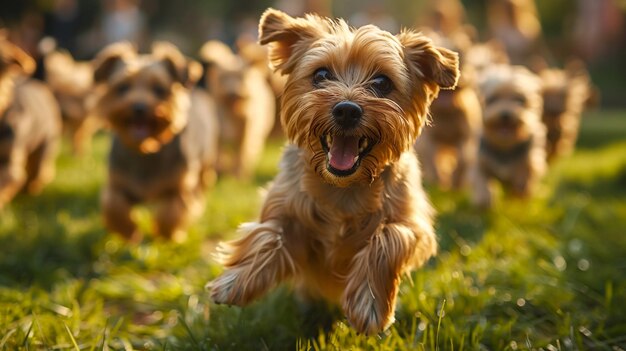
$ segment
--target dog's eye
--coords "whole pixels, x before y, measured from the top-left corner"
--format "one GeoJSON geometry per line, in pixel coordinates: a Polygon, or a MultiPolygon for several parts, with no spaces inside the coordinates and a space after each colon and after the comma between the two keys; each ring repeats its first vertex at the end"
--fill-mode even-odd
{"type": "Polygon", "coordinates": [[[130,89],[130,84],[126,83],[121,83],[123,84],[118,85],[115,90],[118,96],[119,95],[123,95],[129,91],[130,89]]]}
{"type": "Polygon", "coordinates": [[[160,85],[154,85],[152,88],[153,92],[157,97],[162,98],[166,96],[167,92],[166,88],[160,85]]]}
{"type": "Polygon", "coordinates": [[[518,95],[514,97],[513,100],[514,101],[522,105],[526,105],[527,101],[526,97],[522,95],[518,95]]]}
{"type": "Polygon", "coordinates": [[[392,91],[394,87],[392,82],[387,76],[383,75],[379,75],[372,79],[371,88],[374,93],[379,97],[382,97],[388,94],[392,91]]]}
{"type": "Polygon", "coordinates": [[[328,69],[324,68],[319,68],[321,69],[316,70],[313,75],[313,85],[317,87],[320,86],[321,83],[325,81],[334,79],[334,78],[332,74],[328,69]]]}

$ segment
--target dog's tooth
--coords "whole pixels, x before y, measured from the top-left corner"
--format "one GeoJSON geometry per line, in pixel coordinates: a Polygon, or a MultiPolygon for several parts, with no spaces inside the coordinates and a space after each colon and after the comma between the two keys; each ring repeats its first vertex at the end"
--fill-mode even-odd
{"type": "Polygon", "coordinates": [[[329,145],[329,148],[332,144],[332,138],[328,133],[326,136],[326,141],[328,147],[329,145]]]}

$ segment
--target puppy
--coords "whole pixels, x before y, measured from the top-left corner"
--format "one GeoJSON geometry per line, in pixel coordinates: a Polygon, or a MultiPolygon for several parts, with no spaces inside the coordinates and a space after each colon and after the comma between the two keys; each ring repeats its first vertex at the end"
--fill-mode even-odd
{"type": "Polygon", "coordinates": [[[482,108],[479,100],[473,67],[464,62],[465,53],[471,42],[461,31],[446,37],[430,34],[438,45],[460,53],[461,61],[461,76],[455,90],[443,90],[433,102],[430,109],[432,122],[424,128],[422,135],[417,141],[415,147],[422,165],[425,181],[438,185],[445,189],[451,188],[459,189],[465,184],[467,172],[476,158],[480,130],[482,125],[482,108]]]}
{"type": "Polygon", "coordinates": [[[35,71],[35,61],[22,50],[4,38],[0,36],[0,209],[10,202],[17,192],[24,188],[29,194],[37,194],[53,178],[55,170],[54,162],[57,154],[61,128],[61,122],[59,108],[51,92],[44,84],[27,76],[35,71]]]}
{"type": "Polygon", "coordinates": [[[542,119],[547,128],[547,141],[546,145],[548,162],[558,157],[569,155],[573,150],[577,139],[581,116],[585,108],[594,97],[594,94],[590,78],[582,62],[572,61],[566,65],[565,69],[549,68],[543,69],[539,74],[543,84],[543,97],[544,101],[542,119]]]}
{"type": "Polygon", "coordinates": [[[545,148],[546,129],[541,120],[542,107],[541,82],[537,76],[522,66],[499,65],[491,67],[484,72],[480,85],[483,102],[483,124],[478,161],[472,175],[473,181],[473,202],[480,207],[491,207],[492,201],[491,179],[495,179],[502,183],[512,194],[521,197],[529,196],[546,169],[545,148]]]}
{"type": "Polygon", "coordinates": [[[102,193],[102,207],[105,225],[109,229],[132,241],[138,241],[141,237],[131,216],[132,207],[140,203],[156,205],[156,233],[164,238],[182,240],[185,235],[184,228],[188,221],[202,210],[205,190],[215,178],[215,166],[217,147],[217,130],[214,103],[205,92],[191,88],[201,76],[201,68],[198,63],[187,60],[174,45],[166,43],[155,43],[151,54],[139,55],[130,43],[117,43],[105,48],[95,59],[94,80],[98,86],[96,112],[107,121],[114,133],[109,158],[109,176],[102,193]]]}
{"type": "Polygon", "coordinates": [[[227,269],[209,285],[213,302],[243,306],[260,297],[281,281],[292,280],[303,296],[326,299],[341,305],[350,324],[360,333],[373,334],[382,331],[393,322],[396,297],[402,275],[419,266],[436,253],[437,246],[432,221],[433,211],[422,188],[418,163],[412,146],[425,122],[429,106],[441,88],[454,88],[459,75],[457,54],[434,46],[431,41],[419,33],[405,31],[395,36],[371,25],[353,29],[343,21],[308,15],[303,18],[293,18],[280,11],[269,9],[260,17],[260,44],[269,44],[271,65],[289,77],[282,98],[281,121],[289,141],[284,150],[279,173],[269,188],[258,222],[241,225],[243,238],[221,245],[218,257],[227,269]]]}
{"type": "Polygon", "coordinates": [[[238,56],[233,53],[229,47],[218,41],[209,41],[203,45],[200,51],[201,58],[206,68],[206,86],[211,94],[216,98],[218,105],[221,129],[220,154],[220,168],[243,180],[249,180],[252,176],[264,148],[265,143],[274,125],[276,109],[276,99],[265,72],[256,65],[246,63],[238,56]],[[232,161],[227,166],[229,154],[232,161]]]}
{"type": "Polygon", "coordinates": [[[74,60],[70,53],[63,51],[55,50],[45,55],[44,59],[45,73],[45,80],[53,92],[60,106],[64,132],[71,138],[72,149],[75,154],[84,154],[89,148],[91,137],[99,127],[99,121],[89,114],[93,104],[93,67],[91,63],[86,61],[80,62],[74,60]]]}

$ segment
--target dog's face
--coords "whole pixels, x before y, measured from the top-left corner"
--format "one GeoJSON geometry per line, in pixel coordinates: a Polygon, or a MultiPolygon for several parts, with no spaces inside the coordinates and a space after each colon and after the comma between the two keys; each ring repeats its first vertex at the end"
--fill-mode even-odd
{"type": "Polygon", "coordinates": [[[506,149],[528,140],[541,122],[540,118],[542,109],[541,86],[539,78],[527,69],[521,66],[500,65],[491,67],[484,72],[480,85],[484,107],[483,116],[484,120],[483,137],[493,145],[506,149]]]}
{"type": "Polygon", "coordinates": [[[424,124],[430,103],[441,88],[454,88],[458,78],[458,55],[448,50],[435,47],[429,39],[417,33],[407,31],[395,36],[372,25],[354,29],[341,20],[335,21],[310,15],[304,18],[293,18],[279,11],[270,9],[262,16],[260,24],[260,44],[270,44],[270,61],[277,70],[289,75],[282,98],[281,121],[288,138],[305,151],[312,167],[328,183],[342,187],[357,183],[370,183],[388,165],[398,160],[401,154],[410,149],[424,124]]]}
{"type": "Polygon", "coordinates": [[[199,78],[201,71],[199,64],[187,60],[174,45],[166,43],[156,43],[150,55],[138,55],[133,47],[127,43],[117,43],[105,48],[95,59],[94,81],[104,89],[95,109],[104,116],[126,146],[143,153],[155,153],[183,129],[187,122],[187,110],[189,106],[189,87],[199,78]]]}

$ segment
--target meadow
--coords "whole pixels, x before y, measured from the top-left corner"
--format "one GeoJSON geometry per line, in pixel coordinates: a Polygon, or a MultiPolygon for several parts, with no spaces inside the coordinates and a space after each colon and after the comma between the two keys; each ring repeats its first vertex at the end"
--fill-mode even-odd
{"type": "MultiPolygon", "coordinates": [[[[268,147],[253,183],[242,183],[230,178],[221,179],[208,195],[205,214],[190,227],[188,240],[180,245],[148,236],[138,245],[130,245],[103,229],[99,209],[99,192],[106,173],[107,134],[98,135],[89,154],[79,159],[70,155],[68,145],[63,145],[55,181],[37,198],[21,195],[0,214],[0,350],[469,350],[626,350],[626,111],[596,111],[585,117],[576,153],[553,164],[536,197],[527,201],[504,198],[500,193],[492,211],[480,211],[471,207],[467,194],[427,189],[438,212],[437,225],[441,253],[402,284],[394,327],[379,336],[357,335],[340,316],[329,332],[317,332],[286,285],[245,309],[211,304],[203,286],[222,271],[210,258],[218,241],[234,237],[239,223],[254,220],[261,202],[259,189],[274,176],[282,144],[275,140],[268,147]]],[[[151,233],[149,209],[139,208],[134,214],[145,232],[151,233]]]]}

